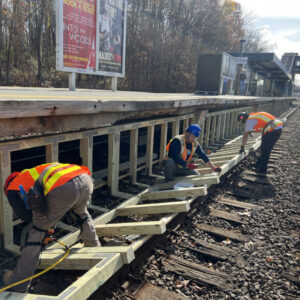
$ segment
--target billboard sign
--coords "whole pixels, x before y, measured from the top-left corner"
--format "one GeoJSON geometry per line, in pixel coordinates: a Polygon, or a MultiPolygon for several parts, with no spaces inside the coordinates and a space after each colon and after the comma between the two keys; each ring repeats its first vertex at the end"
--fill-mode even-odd
{"type": "Polygon", "coordinates": [[[57,15],[56,22],[56,33],[57,37],[56,46],[56,68],[61,71],[81,73],[109,76],[124,77],[125,73],[126,21],[126,16],[127,0],[56,0],[56,11],[57,15]]]}

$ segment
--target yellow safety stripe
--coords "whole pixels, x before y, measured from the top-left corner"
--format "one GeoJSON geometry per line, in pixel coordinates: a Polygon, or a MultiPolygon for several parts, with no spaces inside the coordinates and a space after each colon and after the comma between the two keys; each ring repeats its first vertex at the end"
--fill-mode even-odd
{"type": "Polygon", "coordinates": [[[55,174],[48,180],[44,186],[45,194],[46,196],[48,192],[49,192],[52,187],[61,176],[62,178],[62,176],[77,170],[82,168],[79,166],[74,166],[72,167],[71,167],[61,171],[59,171],[55,174]]]}
{"type": "Polygon", "coordinates": [[[31,168],[33,169],[29,169],[28,171],[30,175],[31,175],[35,182],[38,178],[39,176],[40,175],[36,169],[37,168],[31,168]]]}
{"type": "Polygon", "coordinates": [[[45,186],[47,180],[50,174],[54,171],[60,168],[62,168],[71,164],[60,164],[55,166],[54,166],[49,169],[46,173],[43,178],[43,185],[45,186]]]}
{"type": "Polygon", "coordinates": [[[268,123],[268,122],[272,120],[272,119],[264,115],[257,114],[255,115],[249,116],[248,120],[249,119],[260,119],[268,123]]]}
{"type": "MultiPolygon", "coordinates": [[[[26,172],[29,172],[35,180],[39,177],[36,178],[34,176],[36,176],[36,173],[38,173],[36,169],[37,168],[33,168],[29,169],[25,169],[20,172],[22,174],[26,172]],[[33,174],[35,175],[33,176],[32,174],[33,174]]],[[[38,165],[40,166],[47,165],[50,163],[46,163],[47,164],[38,165]]]]}
{"type": "MultiPolygon", "coordinates": [[[[275,128],[279,125],[283,123],[279,120],[277,119],[275,119],[273,123],[274,123],[275,127],[275,128]]],[[[264,131],[267,132],[271,129],[272,129],[272,125],[271,124],[267,126],[264,131]]]]}

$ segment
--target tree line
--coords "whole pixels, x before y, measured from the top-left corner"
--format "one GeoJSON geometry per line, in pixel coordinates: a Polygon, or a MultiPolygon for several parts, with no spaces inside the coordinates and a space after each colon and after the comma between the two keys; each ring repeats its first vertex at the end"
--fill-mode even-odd
{"type": "MultiPolygon", "coordinates": [[[[126,62],[126,74],[124,79],[119,79],[118,89],[129,90],[159,92],[194,92],[198,55],[204,53],[240,52],[240,39],[246,39],[244,52],[260,52],[268,50],[270,46],[263,41],[259,31],[249,25],[249,21],[244,17],[240,4],[230,0],[128,0],[127,33],[126,62]]],[[[56,70],[56,45],[54,0],[0,0],[0,85],[59,87],[68,87],[68,74],[56,70]]],[[[86,88],[110,88],[110,78],[83,74],[77,74],[77,87],[86,88]]]]}

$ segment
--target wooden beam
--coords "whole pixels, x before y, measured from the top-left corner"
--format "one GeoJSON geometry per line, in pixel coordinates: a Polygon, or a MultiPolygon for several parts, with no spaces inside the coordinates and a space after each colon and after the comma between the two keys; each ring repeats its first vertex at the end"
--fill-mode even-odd
{"type": "Polygon", "coordinates": [[[195,188],[187,188],[179,190],[169,190],[159,191],[149,192],[141,195],[141,199],[142,201],[149,200],[154,200],[167,199],[179,197],[188,197],[188,196],[192,197],[196,197],[204,195],[208,194],[207,193],[207,188],[205,187],[199,187],[195,188]]]}
{"type": "Polygon", "coordinates": [[[245,202],[233,200],[234,199],[221,198],[217,200],[217,202],[230,206],[241,208],[248,209],[255,209],[262,208],[262,207],[257,205],[245,202]]]}
{"type": "Polygon", "coordinates": [[[172,123],[172,137],[173,137],[179,134],[179,128],[180,122],[181,121],[177,120],[173,122],[172,123]]]}
{"type": "MultiPolygon", "coordinates": [[[[65,270],[88,270],[95,266],[100,261],[101,261],[106,257],[102,254],[103,255],[93,253],[91,254],[69,254],[62,262],[57,265],[54,269],[65,270]]],[[[45,254],[41,260],[40,259],[40,263],[39,268],[44,269],[48,268],[49,267],[59,260],[63,255],[64,254],[45,254]]]]}
{"type": "Polygon", "coordinates": [[[166,152],[167,136],[168,124],[166,123],[161,125],[161,129],[160,146],[160,153],[159,157],[160,163],[161,163],[164,157],[166,152]]]}
{"type": "Polygon", "coordinates": [[[153,151],[154,133],[154,126],[148,126],[147,129],[146,155],[146,172],[148,176],[152,175],[152,171],[153,155],[153,151]]]}
{"type": "Polygon", "coordinates": [[[189,202],[187,201],[178,202],[180,201],[176,202],[161,203],[149,204],[144,204],[129,206],[122,208],[117,209],[117,215],[120,216],[141,215],[146,214],[150,215],[153,214],[170,213],[185,212],[189,211],[190,207],[189,202]]]}
{"type": "Polygon", "coordinates": [[[164,183],[160,183],[155,185],[161,190],[164,189],[172,189],[176,183],[177,184],[179,182],[185,182],[194,184],[194,186],[201,186],[206,184],[209,185],[214,184],[218,184],[220,181],[219,176],[217,175],[204,176],[198,175],[192,175],[188,176],[182,177],[177,177],[176,180],[164,183]]]}
{"type": "Polygon", "coordinates": [[[211,233],[224,238],[228,238],[242,242],[246,242],[250,239],[248,237],[239,233],[234,232],[220,228],[205,224],[196,224],[196,227],[201,230],[211,233]]]}
{"type": "MultiPolygon", "coordinates": [[[[135,258],[134,251],[132,247],[133,246],[103,246],[101,247],[95,247],[71,248],[70,255],[73,254],[82,255],[83,257],[89,255],[101,254],[105,254],[109,253],[111,254],[120,253],[123,259],[124,264],[128,264],[132,262],[135,258]]],[[[54,255],[61,256],[65,253],[64,249],[55,248],[53,249],[47,249],[42,251],[40,258],[41,262],[44,258],[49,258],[49,255],[54,255]]]]}
{"type": "Polygon", "coordinates": [[[223,211],[215,209],[210,207],[210,215],[214,217],[220,218],[225,220],[234,222],[240,224],[248,224],[248,222],[242,219],[239,215],[230,213],[223,211]]]}
{"type": "Polygon", "coordinates": [[[95,291],[101,286],[114,274],[123,266],[123,261],[121,256],[119,253],[113,254],[113,253],[105,259],[101,261],[88,271],[76,281],[56,297],[56,299],[72,300],[86,299],[95,291]]]}
{"type": "Polygon", "coordinates": [[[110,190],[110,192],[113,196],[118,190],[119,180],[119,175],[120,145],[120,132],[115,132],[117,133],[112,133],[108,135],[109,148],[108,163],[108,186],[110,190]]]}
{"type": "Polygon", "coordinates": [[[137,179],[137,167],[138,149],[138,129],[133,129],[131,130],[130,131],[130,170],[129,170],[131,178],[131,183],[136,183],[137,179]]]}
{"type": "Polygon", "coordinates": [[[211,138],[210,145],[214,145],[215,140],[216,136],[216,126],[217,116],[213,116],[212,119],[212,123],[211,138]]]}
{"type": "Polygon", "coordinates": [[[211,121],[211,117],[207,117],[206,120],[205,125],[206,123],[205,128],[205,134],[204,147],[208,147],[209,146],[210,138],[211,121]]]}
{"type": "Polygon", "coordinates": [[[93,137],[85,137],[87,138],[80,139],[80,156],[82,159],[82,165],[87,166],[92,173],[93,169],[93,137]]]}
{"type": "MultiPolygon", "coordinates": [[[[8,246],[13,244],[13,214],[12,209],[7,200],[2,189],[2,191],[0,194],[0,232],[4,237],[4,245],[7,249],[8,246]]],[[[0,169],[1,173],[0,180],[1,187],[3,187],[6,179],[11,173],[11,155],[9,149],[5,149],[7,150],[0,152],[0,169]]]]}
{"type": "Polygon", "coordinates": [[[150,221],[146,222],[140,222],[124,223],[108,224],[96,225],[95,228],[98,235],[98,236],[115,235],[115,236],[135,234],[163,234],[166,230],[166,226],[165,222],[157,221],[150,221]]]}

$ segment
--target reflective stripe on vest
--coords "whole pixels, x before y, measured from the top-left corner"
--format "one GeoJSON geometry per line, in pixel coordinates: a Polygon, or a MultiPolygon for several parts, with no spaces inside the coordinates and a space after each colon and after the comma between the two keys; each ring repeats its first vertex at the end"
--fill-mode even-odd
{"type": "Polygon", "coordinates": [[[251,113],[249,116],[248,120],[254,119],[257,120],[257,124],[254,126],[253,130],[257,132],[262,132],[264,129],[264,134],[265,134],[272,131],[276,128],[280,126],[283,126],[283,123],[272,115],[268,113],[264,112],[259,112],[255,113],[251,113]],[[271,120],[273,120],[272,124],[267,125],[271,120]]]}
{"type": "MultiPolygon", "coordinates": [[[[57,187],[62,185],[70,180],[75,177],[85,173],[90,175],[90,171],[87,167],[74,165],[70,164],[60,164],[48,170],[43,178],[44,191],[46,195],[51,191],[57,187]]],[[[54,163],[46,164],[35,167],[35,168],[23,170],[20,175],[15,178],[9,185],[8,190],[19,190],[19,185],[22,184],[26,192],[28,192],[30,188],[34,185],[34,183],[45,168],[49,166],[54,163]]]]}
{"type": "Polygon", "coordinates": [[[177,138],[180,141],[181,145],[181,150],[180,155],[183,160],[189,162],[194,154],[199,144],[197,141],[195,141],[193,142],[191,152],[189,157],[187,160],[187,151],[185,139],[185,135],[178,135],[171,139],[167,146],[166,147],[167,152],[169,152],[170,144],[172,143],[173,139],[177,138]]]}

